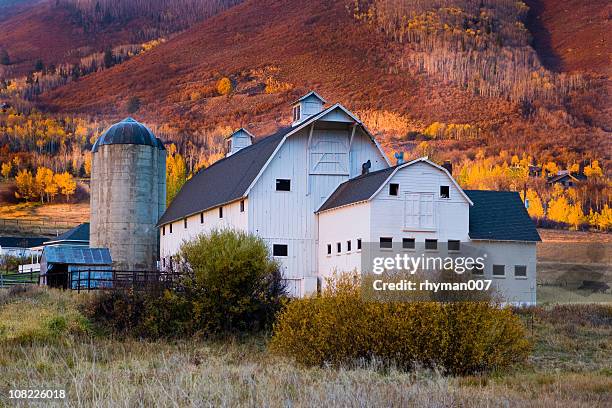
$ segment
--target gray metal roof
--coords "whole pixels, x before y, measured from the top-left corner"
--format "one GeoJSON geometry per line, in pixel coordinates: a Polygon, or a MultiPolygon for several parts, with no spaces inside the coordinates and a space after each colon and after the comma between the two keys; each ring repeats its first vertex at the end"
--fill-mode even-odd
{"type": "Polygon", "coordinates": [[[464,190],[474,204],[469,211],[469,235],[471,239],[480,240],[507,241],[521,241],[536,242],[541,240],[534,224],[525,208],[518,192],[474,190],[464,190]]]}
{"type": "Polygon", "coordinates": [[[238,151],[232,155],[218,161],[206,168],[201,170],[185,183],[158,222],[158,226],[181,219],[187,216],[236,200],[242,197],[281,141],[285,135],[295,129],[291,127],[284,127],[274,134],[238,151]]]}
{"type": "Polygon", "coordinates": [[[91,248],[79,246],[47,246],[43,252],[43,256],[48,264],[54,263],[58,264],[87,265],[111,265],[112,261],[109,249],[107,248],[91,248]]]}
{"type": "Polygon", "coordinates": [[[367,200],[375,193],[395,169],[396,166],[375,171],[364,175],[358,176],[339,185],[333,193],[317,211],[319,212],[354,203],[367,200]]]}
{"type": "Polygon", "coordinates": [[[30,248],[38,246],[42,244],[47,238],[41,237],[0,237],[0,247],[5,248],[30,248]]]}
{"type": "Polygon", "coordinates": [[[90,233],[90,223],[83,223],[60,235],[53,239],[46,241],[45,244],[53,243],[61,241],[79,241],[88,242],[90,233]]]}
{"type": "Polygon", "coordinates": [[[163,144],[146,126],[130,117],[128,117],[121,121],[110,126],[97,140],[93,146],[92,151],[96,153],[100,145],[123,144],[128,144],[147,145],[154,146],[162,150],[165,150],[163,144]]]}

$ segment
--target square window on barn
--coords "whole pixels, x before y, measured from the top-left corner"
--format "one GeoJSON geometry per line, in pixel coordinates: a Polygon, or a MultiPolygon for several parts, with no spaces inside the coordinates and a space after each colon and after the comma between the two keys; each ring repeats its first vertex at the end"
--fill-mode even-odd
{"type": "Polygon", "coordinates": [[[347,243],[347,252],[350,252],[351,250],[351,248],[352,244],[350,240],[348,240],[347,243]]]}
{"type": "Polygon", "coordinates": [[[471,274],[473,275],[477,275],[479,276],[484,275],[484,267],[480,268],[475,264],[471,270],[471,274]]]}
{"type": "Polygon", "coordinates": [[[415,249],[415,238],[403,238],[402,241],[402,248],[405,249],[415,249]]]}
{"type": "Polygon", "coordinates": [[[450,187],[448,186],[440,186],[440,198],[450,198],[450,187]]]}
{"type": "Polygon", "coordinates": [[[187,218],[185,218],[184,221],[184,228],[187,228],[187,218]]]}
{"type": "Polygon", "coordinates": [[[460,251],[460,241],[458,240],[448,240],[448,250],[451,251],[460,251]]]}
{"type": "Polygon", "coordinates": [[[244,212],[245,208],[245,205],[244,200],[241,200],[240,203],[240,212],[244,212]]]}
{"type": "Polygon", "coordinates": [[[399,192],[399,184],[395,183],[390,183],[389,186],[389,195],[392,196],[398,196],[399,192]]]}
{"type": "Polygon", "coordinates": [[[204,214],[202,211],[200,214],[200,223],[203,224],[204,222],[204,214]]]}
{"type": "Polygon", "coordinates": [[[341,244],[339,241],[336,246],[337,248],[337,252],[338,254],[341,253],[341,244]]]}
{"type": "Polygon", "coordinates": [[[357,239],[357,250],[361,250],[362,248],[362,241],[361,239],[357,239]]]}
{"type": "Polygon", "coordinates": [[[437,250],[438,246],[438,242],[437,239],[426,239],[425,242],[425,249],[428,250],[437,250]]]}
{"type": "Polygon", "coordinates": [[[290,191],[290,180],[288,179],[276,179],[276,191],[290,191]]]}
{"type": "Polygon", "coordinates": [[[493,276],[505,276],[505,265],[493,265],[492,272],[493,276]]]}
{"type": "Polygon", "coordinates": [[[219,218],[223,218],[223,207],[219,207],[219,218]]]}
{"type": "Polygon", "coordinates": [[[392,249],[392,238],[390,237],[380,237],[380,248],[383,249],[392,249]]]}
{"type": "Polygon", "coordinates": [[[274,244],[273,247],[273,256],[282,257],[286,257],[288,254],[288,246],[283,244],[274,244]]]}
{"type": "Polygon", "coordinates": [[[527,267],[524,265],[515,265],[514,269],[514,273],[515,277],[527,277],[527,267]]]}
{"type": "Polygon", "coordinates": [[[331,244],[327,244],[327,254],[330,255],[331,255],[332,251],[332,246],[331,244]]]}
{"type": "Polygon", "coordinates": [[[166,225],[162,226],[162,235],[165,236],[165,226],[166,225]]]}

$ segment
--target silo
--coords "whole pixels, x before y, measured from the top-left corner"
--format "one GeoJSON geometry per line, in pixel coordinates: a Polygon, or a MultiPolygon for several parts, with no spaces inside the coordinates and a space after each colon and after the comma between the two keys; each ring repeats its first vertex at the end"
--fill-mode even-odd
{"type": "Polygon", "coordinates": [[[165,210],[166,184],[166,152],[161,141],[145,126],[131,118],[127,118],[108,128],[98,139],[92,148],[90,242],[91,247],[109,248],[115,269],[128,270],[149,270],[155,268],[159,252],[159,232],[155,225],[165,210]]]}

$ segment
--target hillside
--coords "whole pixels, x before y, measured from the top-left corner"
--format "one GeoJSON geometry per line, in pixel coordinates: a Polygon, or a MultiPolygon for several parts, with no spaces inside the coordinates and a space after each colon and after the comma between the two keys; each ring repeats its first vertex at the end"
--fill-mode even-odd
{"type": "MultiPolygon", "coordinates": [[[[315,88],[329,100],[340,102],[361,114],[369,126],[386,137],[388,148],[412,149],[415,145],[409,135],[422,132],[435,122],[468,129],[469,138],[443,138],[436,142],[441,150],[464,153],[479,146],[516,150],[548,160],[562,155],[564,161],[576,160],[594,152],[605,136],[602,130],[609,118],[600,114],[606,96],[587,87],[588,80],[557,75],[538,67],[537,60],[524,68],[509,67],[502,80],[513,88],[518,75],[532,75],[529,69],[539,70],[534,83],[506,90],[490,80],[485,90],[475,81],[463,84],[434,70],[440,61],[429,61],[427,52],[391,39],[387,20],[361,22],[350,8],[350,2],[315,0],[306,4],[293,0],[275,1],[247,1],[192,28],[148,53],[44,95],[42,101],[54,111],[101,114],[113,118],[125,116],[128,97],[138,97],[141,103],[139,118],[177,134],[199,134],[218,131],[218,127],[247,125],[259,136],[289,121],[287,103],[308,89],[315,88]],[[231,97],[218,96],[214,85],[223,76],[231,77],[235,87],[231,97]],[[563,91],[543,97],[527,95],[527,106],[521,94],[534,86],[547,90],[558,86],[563,91]],[[434,66],[433,70],[410,68],[405,61],[415,55],[424,55],[424,67],[434,66]]],[[[528,48],[510,44],[499,55],[516,50],[530,60],[528,48]]],[[[390,1],[363,2],[369,7],[394,7],[390,1]]],[[[489,11],[501,13],[505,3],[489,1],[489,11]]],[[[470,68],[468,79],[478,77],[478,71],[470,68]]],[[[475,8],[470,1],[447,2],[465,4],[469,8],[475,8]]],[[[201,136],[190,137],[197,144],[201,136]]]]}

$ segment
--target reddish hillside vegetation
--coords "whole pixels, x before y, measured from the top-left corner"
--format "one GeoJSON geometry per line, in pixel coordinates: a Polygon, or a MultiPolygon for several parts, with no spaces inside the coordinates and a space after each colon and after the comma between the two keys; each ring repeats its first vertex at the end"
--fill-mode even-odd
{"type": "Polygon", "coordinates": [[[125,115],[128,98],[136,97],[141,101],[136,116],[152,124],[165,125],[190,133],[216,129],[223,124],[232,127],[246,125],[260,135],[289,121],[287,102],[309,89],[315,89],[333,102],[340,102],[361,114],[371,126],[387,135],[399,137],[388,143],[414,145],[408,133],[415,130],[421,131],[435,122],[472,127],[470,140],[440,140],[439,145],[449,151],[462,152],[484,145],[532,154],[543,160],[569,154],[579,158],[587,152],[595,150],[604,134],[598,129],[600,118],[592,118],[600,101],[583,92],[572,95],[582,103],[577,108],[573,103],[525,105],[504,97],[477,96],[473,90],[402,66],[402,55],[410,51],[403,44],[390,40],[383,27],[357,22],[343,1],[250,0],[202,23],[148,52],[110,69],[94,74],[44,95],[42,101],[55,111],[102,114],[117,118],[125,115]],[[231,77],[235,89],[230,96],[218,96],[215,83],[222,77],[231,77]]]}

